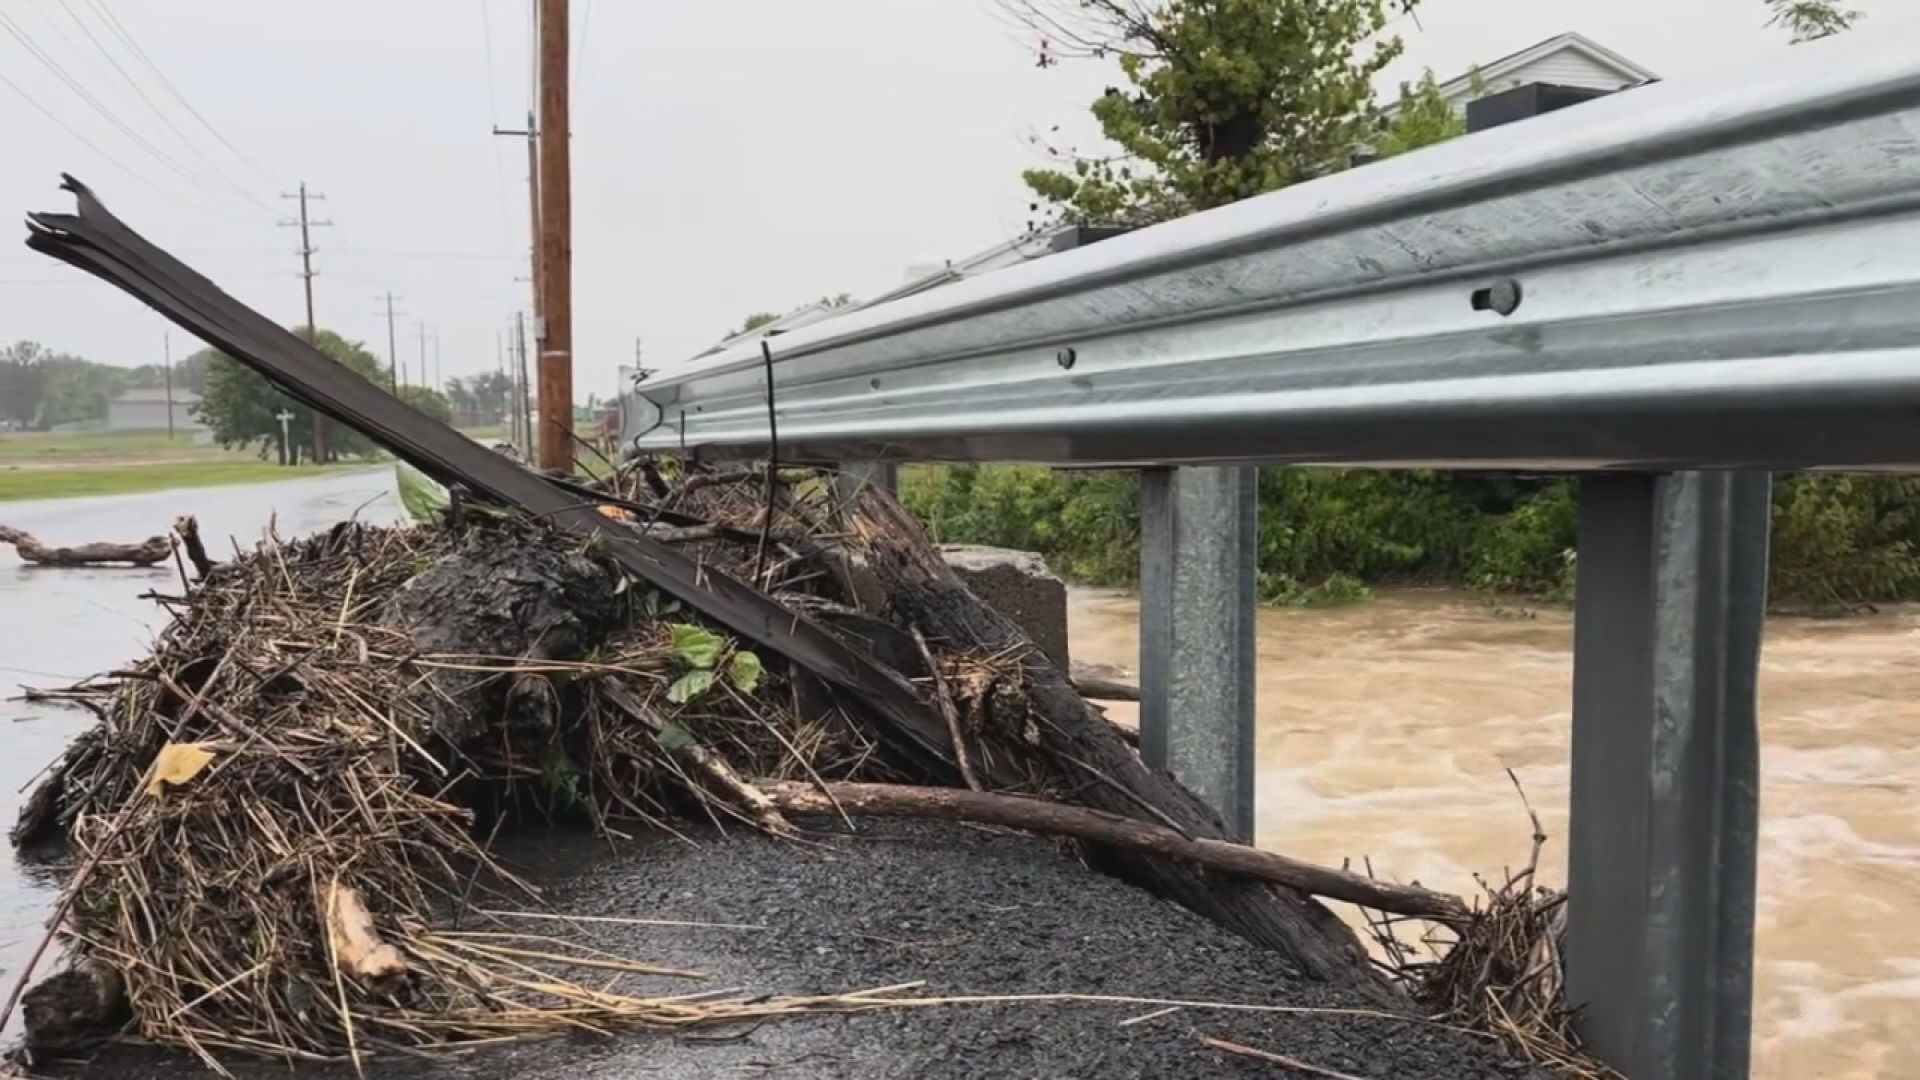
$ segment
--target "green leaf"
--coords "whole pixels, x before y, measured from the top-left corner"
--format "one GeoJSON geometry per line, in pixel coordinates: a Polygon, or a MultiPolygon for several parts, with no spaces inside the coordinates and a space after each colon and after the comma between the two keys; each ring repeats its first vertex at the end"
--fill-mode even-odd
{"type": "Polygon", "coordinates": [[[728,676],[735,686],[744,693],[752,693],[760,683],[764,670],[762,663],[757,655],[750,651],[741,650],[734,654],[728,663],[728,676]]]}
{"type": "Polygon", "coordinates": [[[663,725],[656,739],[662,747],[670,752],[678,752],[695,745],[695,739],[685,728],[677,724],[669,722],[663,725]]]}
{"type": "Polygon", "coordinates": [[[405,463],[396,463],[397,487],[403,507],[414,521],[425,524],[437,523],[451,501],[447,490],[425,474],[405,463]]]}
{"type": "Polygon", "coordinates": [[[712,670],[696,669],[685,673],[668,688],[667,697],[670,702],[676,704],[684,704],[697,698],[708,691],[715,681],[715,674],[712,670]]]}
{"type": "Polygon", "coordinates": [[[709,630],[694,624],[669,624],[674,655],[688,666],[698,669],[711,669],[716,665],[726,645],[725,639],[709,630]]]}

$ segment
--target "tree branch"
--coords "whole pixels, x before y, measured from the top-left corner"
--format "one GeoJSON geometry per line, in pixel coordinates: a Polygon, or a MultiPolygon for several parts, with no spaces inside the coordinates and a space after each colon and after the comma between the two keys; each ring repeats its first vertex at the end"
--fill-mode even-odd
{"type": "Polygon", "coordinates": [[[1093,809],[997,793],[879,783],[828,783],[821,787],[796,782],[762,781],[755,785],[784,811],[861,814],[969,821],[1062,836],[1198,864],[1210,870],[1262,880],[1381,911],[1457,925],[1469,918],[1470,910],[1459,897],[1414,886],[1381,881],[1344,871],[1320,866],[1240,844],[1204,838],[1188,839],[1169,828],[1093,809]]]}

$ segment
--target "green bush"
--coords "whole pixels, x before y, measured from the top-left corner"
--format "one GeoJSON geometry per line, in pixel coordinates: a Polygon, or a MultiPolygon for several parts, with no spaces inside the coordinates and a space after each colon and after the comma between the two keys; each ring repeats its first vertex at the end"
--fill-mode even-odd
{"type": "MultiPolygon", "coordinates": [[[[1260,479],[1259,592],[1270,604],[1322,604],[1355,601],[1380,584],[1454,584],[1565,601],[1572,597],[1575,567],[1576,481],[1488,474],[1266,468],[1260,479]]],[[[1139,552],[1139,488],[1136,473],[970,465],[913,467],[902,472],[902,499],[940,541],[990,544],[1041,552],[1060,573],[1091,584],[1128,585],[1137,579],[1139,552]]],[[[1771,588],[1776,604],[1827,607],[1920,598],[1920,479],[1806,475],[1784,477],[1776,484],[1771,588]]]]}
{"type": "Polygon", "coordinates": [[[1920,597],[1920,557],[1914,549],[1920,540],[1920,479],[1897,477],[1837,476],[1806,474],[1780,478],[1775,485],[1771,561],[1771,590],[1774,600],[1820,607],[1847,606],[1920,597]]]}

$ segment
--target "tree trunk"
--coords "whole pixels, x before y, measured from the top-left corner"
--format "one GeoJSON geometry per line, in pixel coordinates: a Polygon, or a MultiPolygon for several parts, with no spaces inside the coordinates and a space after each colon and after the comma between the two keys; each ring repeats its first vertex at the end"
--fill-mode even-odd
{"type": "MultiPolygon", "coordinates": [[[[1005,657],[1020,665],[1034,721],[1026,730],[1024,759],[1046,764],[1054,784],[1073,803],[1135,819],[1144,811],[1192,839],[1226,840],[1226,828],[1214,812],[1168,774],[1147,767],[1114,727],[1080,695],[1068,676],[1004,617],[975,598],[946,565],[914,521],[885,490],[864,484],[843,510],[846,531],[865,551],[867,573],[880,597],[867,601],[897,623],[919,627],[938,648],[978,657],[1005,657]]],[[[1094,864],[1139,884],[1290,958],[1307,976],[1385,991],[1353,933],[1316,900],[1296,890],[1208,871],[1190,863],[1095,845],[1089,853],[1094,864]]],[[[987,789],[1015,790],[1028,779],[989,766],[981,775],[987,789]]],[[[970,754],[975,763],[993,760],[977,749],[970,754]]]]}
{"type": "Polygon", "coordinates": [[[167,558],[173,551],[171,539],[164,535],[151,537],[137,544],[99,542],[70,547],[48,547],[23,531],[0,526],[0,543],[12,543],[20,560],[30,564],[65,567],[76,567],[109,564],[126,564],[138,567],[150,566],[167,558]]]}

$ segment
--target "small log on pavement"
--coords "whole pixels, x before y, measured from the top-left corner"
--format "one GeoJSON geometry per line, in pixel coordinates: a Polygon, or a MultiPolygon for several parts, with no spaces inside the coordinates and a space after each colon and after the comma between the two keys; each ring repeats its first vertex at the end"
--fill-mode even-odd
{"type": "MultiPolygon", "coordinates": [[[[1168,774],[1147,768],[1119,731],[1080,695],[1068,676],[1002,615],[975,598],[952,572],[917,524],[882,487],[863,484],[842,508],[842,531],[864,554],[864,572],[878,595],[862,597],[863,607],[921,627],[934,645],[966,654],[1017,658],[1035,720],[1023,757],[1044,763],[1059,789],[1071,790],[1074,804],[1128,817],[1152,817],[1193,838],[1226,840],[1225,826],[1208,806],[1168,774]]],[[[1093,864],[1144,886],[1288,958],[1308,976],[1387,993],[1354,934],[1333,913],[1304,892],[1260,881],[1209,871],[1193,863],[1096,844],[1088,851],[1093,864]]],[[[987,789],[1009,790],[1025,778],[988,766],[980,777],[987,789]]],[[[990,759],[976,753],[973,760],[987,765],[990,759]]]]}
{"type": "Polygon", "coordinates": [[[1062,836],[1198,864],[1217,871],[1270,882],[1389,913],[1457,924],[1468,918],[1469,909],[1459,897],[1414,886],[1381,881],[1232,842],[1184,836],[1164,826],[1083,807],[997,793],[879,783],[826,783],[823,788],[799,782],[760,782],[759,787],[780,808],[792,812],[860,814],[969,821],[1062,836]]]}
{"type": "Polygon", "coordinates": [[[65,567],[76,567],[109,564],[127,564],[138,567],[150,566],[168,558],[174,550],[169,536],[153,536],[137,544],[99,542],[70,547],[50,547],[42,544],[31,535],[21,530],[0,526],[0,543],[12,543],[20,560],[30,564],[65,567]]]}

